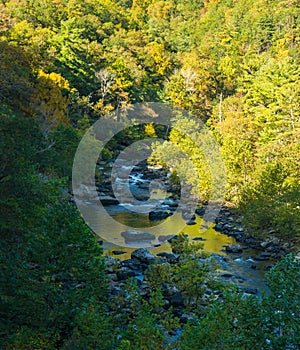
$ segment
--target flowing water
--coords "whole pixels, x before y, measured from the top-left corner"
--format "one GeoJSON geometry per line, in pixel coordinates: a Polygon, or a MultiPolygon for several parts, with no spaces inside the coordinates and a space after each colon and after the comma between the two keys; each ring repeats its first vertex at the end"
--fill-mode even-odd
{"type": "MultiPolygon", "coordinates": [[[[163,227],[161,227],[160,222],[154,222],[149,220],[148,213],[141,213],[143,205],[145,210],[149,209],[149,200],[145,204],[141,201],[139,205],[140,212],[138,213],[131,209],[135,207],[129,203],[105,206],[105,211],[99,212],[90,219],[97,223],[103,240],[104,254],[110,255],[118,258],[122,260],[130,259],[130,253],[138,247],[132,247],[124,242],[123,238],[120,234],[122,228],[129,226],[138,230],[151,232],[156,234],[156,238],[160,235],[170,235],[181,232],[188,234],[190,240],[201,240],[204,250],[214,254],[220,263],[220,274],[224,273],[228,275],[229,280],[235,282],[241,286],[257,288],[260,294],[263,291],[269,292],[264,282],[265,268],[269,262],[258,262],[253,259],[260,253],[245,247],[242,253],[234,254],[228,254],[225,250],[225,246],[236,243],[235,238],[219,233],[213,229],[214,223],[210,222],[204,222],[202,218],[196,214],[195,225],[186,225],[185,221],[180,214],[171,216],[163,221],[163,227]]],[[[142,178],[142,174],[133,172],[130,176],[130,187],[133,194],[139,198],[149,194],[149,190],[148,186],[150,181],[142,178]]],[[[148,248],[153,254],[172,251],[168,242],[163,243],[156,239],[148,248]]],[[[172,193],[166,193],[158,189],[152,192],[151,200],[168,197],[172,193]]],[[[115,179],[116,182],[122,184],[123,179],[115,179]]],[[[168,206],[160,208],[167,210],[168,206]]]]}

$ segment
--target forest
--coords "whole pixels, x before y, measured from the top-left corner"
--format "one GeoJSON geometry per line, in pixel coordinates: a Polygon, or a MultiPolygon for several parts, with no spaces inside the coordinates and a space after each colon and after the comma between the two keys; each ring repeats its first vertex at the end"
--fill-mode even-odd
{"type": "MultiPolygon", "coordinates": [[[[296,349],[300,347],[300,111],[300,4],[297,0],[11,0],[1,0],[0,5],[0,216],[0,348],[17,350],[36,349],[158,350],[163,349],[193,350],[198,349],[296,349]],[[173,244],[182,245],[179,265],[150,266],[147,273],[150,289],[148,298],[141,297],[133,280],[127,279],[124,293],[116,296],[112,305],[103,250],[92,230],[86,225],[71,198],[72,164],[77,147],[82,137],[92,124],[116,110],[147,102],[160,102],[186,110],[206,125],[217,141],[225,164],[227,180],[224,201],[242,217],[244,227],[251,236],[264,239],[271,234],[288,247],[290,251],[265,276],[272,294],[261,297],[244,297],[231,286],[223,285],[212,278],[212,267],[205,264],[199,268],[194,263],[203,253],[200,246],[190,245],[183,239],[173,244]],[[175,285],[189,301],[185,307],[193,309],[193,318],[182,325],[169,308],[164,308],[163,288],[159,281],[175,285]],[[205,298],[205,284],[222,291],[222,299],[205,298]]],[[[201,182],[196,194],[202,202],[207,201],[212,188],[200,155],[190,141],[174,129],[169,131],[168,142],[178,145],[190,155],[199,175],[185,179],[190,183],[201,182]]],[[[153,149],[152,160],[167,164],[170,153],[165,143],[153,149]]],[[[136,129],[125,132],[122,136],[129,143],[139,139],[145,130],[136,129]]],[[[113,144],[106,149],[106,157],[113,157],[115,150],[113,144]]],[[[176,169],[177,174],[185,172],[184,165],[179,163],[176,169]]],[[[147,133],[157,126],[149,125],[145,127],[147,133]]]]}

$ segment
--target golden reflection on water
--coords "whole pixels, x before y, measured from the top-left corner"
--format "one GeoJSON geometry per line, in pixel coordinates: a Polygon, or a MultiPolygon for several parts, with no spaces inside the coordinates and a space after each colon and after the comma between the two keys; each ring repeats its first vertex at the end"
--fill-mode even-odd
{"type": "MultiPolygon", "coordinates": [[[[229,237],[216,231],[212,228],[215,224],[211,223],[204,223],[202,219],[197,216],[195,225],[187,225],[180,231],[189,235],[190,240],[197,237],[201,237],[204,239],[203,244],[203,249],[208,252],[223,255],[227,255],[224,251],[224,246],[236,243],[235,239],[233,237],[229,237]]],[[[107,242],[104,243],[105,254],[117,257],[122,260],[130,259],[130,255],[133,250],[137,249],[136,247],[132,248],[117,245],[107,242]],[[125,252],[123,255],[117,255],[113,254],[113,251],[119,251],[117,250],[125,252]]],[[[137,227],[136,217],[127,212],[120,212],[114,215],[114,218],[126,225],[130,226],[137,227]]],[[[166,219],[168,231],[163,234],[168,235],[178,232],[178,227],[183,224],[181,218],[170,217],[166,219]]],[[[150,251],[154,254],[171,251],[170,246],[167,242],[157,247],[149,248],[150,251]]],[[[149,221],[146,215],[143,220],[142,216],[141,219],[143,222],[143,227],[153,224],[149,221]]],[[[117,241],[117,237],[114,237],[117,241]]]]}

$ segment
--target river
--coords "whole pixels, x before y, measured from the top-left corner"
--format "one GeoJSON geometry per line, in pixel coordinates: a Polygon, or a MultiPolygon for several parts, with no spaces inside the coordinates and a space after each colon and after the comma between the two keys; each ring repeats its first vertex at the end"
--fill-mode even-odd
{"type": "MultiPolygon", "coordinates": [[[[268,289],[264,282],[264,276],[269,262],[254,261],[259,252],[243,246],[243,253],[226,253],[225,246],[237,243],[234,238],[215,231],[213,222],[204,222],[201,216],[196,215],[195,224],[191,225],[186,225],[186,220],[183,219],[181,215],[174,215],[170,216],[164,220],[163,228],[160,227],[160,221],[156,222],[150,221],[148,213],[139,213],[132,211],[130,203],[105,205],[105,210],[99,213],[94,218],[99,228],[103,242],[104,254],[119,258],[120,260],[130,259],[131,252],[137,248],[124,243],[123,237],[120,234],[120,225],[127,226],[138,229],[142,227],[143,229],[148,228],[151,232],[155,232],[156,236],[163,235],[170,235],[178,232],[178,228],[183,227],[180,231],[186,233],[191,241],[201,239],[204,251],[211,253],[215,255],[220,264],[219,274],[223,275],[223,279],[236,283],[241,287],[250,289],[257,290],[257,294],[264,292],[268,293],[268,289]]],[[[137,198],[145,198],[149,197],[149,190],[148,186],[151,181],[141,173],[133,171],[129,176],[130,190],[137,198]]],[[[171,251],[170,243],[155,241],[148,249],[154,254],[171,251]]],[[[172,196],[172,193],[165,192],[157,188],[152,194],[151,199],[158,199],[162,196],[162,202],[165,197],[172,196]]],[[[149,202],[139,201],[140,210],[143,205],[147,206],[149,202]]],[[[121,179],[114,179],[120,184],[127,180],[121,179]]],[[[166,210],[171,208],[165,207],[162,204],[161,208],[166,210]]],[[[106,170],[106,176],[109,177],[110,172],[106,170]]]]}

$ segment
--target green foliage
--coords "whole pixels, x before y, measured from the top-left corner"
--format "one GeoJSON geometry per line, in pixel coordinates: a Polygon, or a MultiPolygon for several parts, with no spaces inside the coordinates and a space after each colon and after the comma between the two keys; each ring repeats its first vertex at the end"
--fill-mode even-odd
{"type": "MultiPolygon", "coordinates": [[[[79,139],[98,118],[105,118],[113,109],[130,108],[133,103],[145,101],[163,101],[186,109],[210,127],[219,143],[227,174],[226,199],[239,206],[244,218],[244,224],[253,235],[265,236],[268,231],[274,232],[279,239],[295,242],[300,233],[299,194],[300,159],[299,66],[300,8],[297,0],[214,0],[204,1],[86,0],[11,0],[0,3],[0,209],[1,213],[0,282],[0,341],[6,349],[164,349],[174,346],[168,344],[166,332],[177,327],[170,312],[162,312],[164,287],[169,284],[182,293],[186,306],[200,317],[186,327],[178,347],[184,349],[291,349],[299,347],[299,262],[289,256],[267,275],[273,295],[260,299],[240,297],[230,290],[223,299],[209,306],[206,315],[203,306],[211,302],[203,297],[207,286],[222,289],[212,277],[213,263],[201,259],[201,247],[189,244],[183,235],[173,242],[173,250],[182,255],[178,264],[155,264],[146,275],[154,291],[148,302],[139,297],[134,287],[129,287],[126,303],[133,302],[129,316],[111,317],[109,307],[105,300],[106,283],[100,249],[73,206],[61,200],[69,184],[73,158],[79,139]]],[[[118,144],[127,145],[136,140],[157,135],[169,139],[163,145],[155,147],[152,158],[172,169],[171,180],[184,179],[193,189],[193,194],[203,200],[219,199],[225,171],[217,160],[214,169],[209,169],[209,155],[214,154],[208,133],[199,135],[198,123],[187,118],[178,118],[170,130],[149,124],[127,128],[108,144],[102,155],[106,160],[118,152],[118,144]]],[[[101,145],[93,134],[86,146],[85,167],[91,150],[101,145]]]]}
{"type": "Polygon", "coordinates": [[[40,181],[35,171],[38,167],[37,162],[39,158],[37,152],[43,145],[42,140],[42,136],[39,131],[37,124],[28,119],[15,115],[8,109],[0,114],[0,148],[2,164],[0,174],[0,189],[1,197],[0,204],[2,216],[1,223],[1,234],[4,236],[20,230],[32,220],[32,216],[38,215],[35,211],[36,207],[45,202],[47,192],[46,187],[40,181]]]}
{"type": "Polygon", "coordinates": [[[70,162],[78,140],[75,130],[62,126],[51,133],[52,140],[44,138],[39,126],[31,117],[13,113],[9,108],[4,106],[1,111],[1,157],[2,161],[0,189],[1,193],[1,237],[0,262],[1,266],[0,281],[0,295],[1,343],[7,349],[56,349],[61,347],[71,335],[75,326],[75,319],[84,312],[84,308],[92,303],[99,308],[104,303],[106,292],[106,282],[102,257],[102,251],[91,231],[85,225],[74,206],[60,199],[66,184],[60,179],[55,181],[44,174],[55,171],[55,176],[65,176],[70,174],[70,162]]]}
{"type": "Polygon", "coordinates": [[[124,303],[126,305],[130,305],[130,313],[122,317],[125,317],[126,329],[121,334],[122,338],[120,345],[116,350],[127,349],[132,349],[136,350],[143,349],[147,350],[168,349],[167,332],[179,326],[178,325],[177,319],[173,319],[171,312],[163,309],[164,303],[160,289],[153,289],[151,293],[149,301],[143,299],[138,292],[136,284],[130,279],[127,284],[126,293],[124,303]]]}
{"type": "Polygon", "coordinates": [[[117,325],[115,320],[112,315],[109,315],[104,304],[96,304],[92,303],[85,305],[81,313],[79,313],[75,319],[74,329],[71,337],[64,346],[63,349],[73,349],[80,350],[89,349],[102,350],[115,349],[118,342],[116,338],[117,336],[117,325]]]}
{"type": "Polygon", "coordinates": [[[51,133],[49,143],[50,143],[50,147],[48,151],[42,152],[45,156],[44,161],[45,167],[49,171],[54,171],[57,176],[62,177],[67,177],[71,178],[73,160],[78,145],[80,141],[78,135],[72,127],[61,124],[51,133]]]}
{"type": "Polygon", "coordinates": [[[263,323],[259,316],[260,312],[260,307],[259,302],[256,298],[248,297],[244,299],[239,295],[235,294],[233,290],[229,293],[224,295],[224,299],[211,305],[206,315],[194,323],[191,323],[186,326],[180,341],[180,348],[185,350],[194,348],[203,349],[243,349],[264,348],[264,333],[261,327],[263,323]]]}
{"type": "Polygon", "coordinates": [[[213,277],[213,273],[218,265],[211,259],[207,260],[202,258],[209,257],[203,250],[203,244],[194,242],[190,243],[186,234],[180,234],[177,239],[173,239],[171,244],[173,253],[180,254],[179,262],[173,264],[162,262],[158,262],[150,267],[146,273],[146,277],[153,290],[161,288],[164,293],[168,290],[173,290],[182,293],[186,309],[200,315],[203,311],[203,306],[207,301],[204,295],[207,288],[209,287],[217,289],[223,288],[218,280],[213,277]]]}
{"type": "Polygon", "coordinates": [[[243,213],[245,221],[251,230],[255,231],[267,229],[276,228],[278,237],[282,239],[287,239],[299,236],[299,227],[300,217],[299,215],[297,194],[299,190],[299,184],[297,180],[289,178],[288,174],[281,164],[276,163],[272,164],[268,164],[262,172],[261,176],[257,184],[248,187],[244,194],[241,204],[241,209],[243,213]]]}
{"type": "Polygon", "coordinates": [[[267,281],[272,293],[269,298],[264,299],[263,308],[269,311],[269,315],[267,315],[268,326],[267,334],[271,344],[272,349],[292,347],[299,347],[300,343],[299,327],[300,315],[299,311],[300,299],[300,262],[293,254],[289,254],[276,265],[267,275],[267,281]]]}
{"type": "Polygon", "coordinates": [[[4,104],[16,110],[25,110],[28,106],[28,101],[29,97],[32,92],[32,84],[35,76],[32,73],[32,59],[31,55],[25,52],[20,48],[4,40],[0,40],[0,98],[1,104],[4,104]]]}
{"type": "Polygon", "coordinates": [[[274,268],[268,274],[267,281],[273,293],[269,296],[264,296],[260,299],[252,296],[243,297],[232,290],[224,294],[224,298],[210,305],[207,314],[202,318],[187,324],[179,341],[180,349],[238,349],[242,350],[259,349],[280,349],[295,348],[299,347],[300,342],[299,333],[299,302],[300,292],[299,288],[300,270],[299,260],[296,260],[293,255],[288,255],[274,268]]]}
{"type": "MultiPolygon", "coordinates": [[[[41,341],[48,341],[52,348],[56,348],[64,343],[72,333],[76,317],[91,303],[98,305],[103,304],[106,292],[106,283],[101,249],[94,236],[86,226],[72,205],[62,202],[43,209],[43,216],[36,220],[35,225],[31,232],[24,235],[18,245],[10,247],[6,251],[1,248],[1,315],[2,325],[1,334],[6,336],[6,340],[12,347],[28,334],[28,342],[32,341],[29,330],[38,335],[41,341]],[[11,318],[6,317],[8,310],[15,317],[11,318]]],[[[38,343],[40,347],[42,343],[38,343]]]]}

